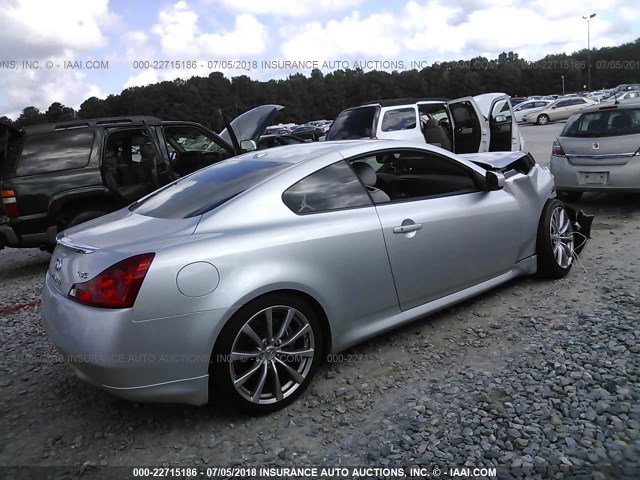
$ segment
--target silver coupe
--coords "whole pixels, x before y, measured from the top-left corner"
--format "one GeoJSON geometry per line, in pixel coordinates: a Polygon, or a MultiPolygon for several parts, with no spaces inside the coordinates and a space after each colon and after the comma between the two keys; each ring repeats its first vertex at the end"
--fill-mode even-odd
{"type": "Polygon", "coordinates": [[[574,257],[589,236],[590,217],[575,212],[554,197],[553,175],[524,152],[499,152],[459,155],[422,143],[382,140],[361,140],[292,145],[248,153],[201,170],[180,179],[121,210],[61,232],[49,266],[43,294],[42,317],[49,337],[81,380],[130,400],[204,404],[215,394],[242,409],[262,414],[289,404],[306,389],[323,358],[366,339],[480,293],[522,275],[538,274],[559,279],[570,271],[574,257]]]}

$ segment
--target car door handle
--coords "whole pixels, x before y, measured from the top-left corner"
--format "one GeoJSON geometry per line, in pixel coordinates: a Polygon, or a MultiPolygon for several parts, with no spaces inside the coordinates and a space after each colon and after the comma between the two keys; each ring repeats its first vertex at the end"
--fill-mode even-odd
{"type": "Polygon", "coordinates": [[[393,228],[393,232],[394,234],[398,234],[407,233],[419,230],[422,228],[422,224],[407,224],[409,225],[404,225],[395,227],[393,228]]]}

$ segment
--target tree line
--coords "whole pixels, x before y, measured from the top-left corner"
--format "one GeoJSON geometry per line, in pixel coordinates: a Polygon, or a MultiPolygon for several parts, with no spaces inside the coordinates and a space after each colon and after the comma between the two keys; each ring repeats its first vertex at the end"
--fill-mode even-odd
{"type": "MultiPolygon", "coordinates": [[[[258,105],[271,103],[280,104],[286,107],[278,116],[278,121],[299,123],[316,119],[333,119],[342,109],[377,99],[390,98],[454,98],[488,92],[505,92],[513,96],[562,93],[563,83],[566,93],[584,91],[587,84],[587,49],[569,54],[553,54],[535,62],[526,61],[513,52],[503,52],[495,59],[476,57],[472,59],[437,63],[420,70],[392,71],[339,70],[326,74],[314,69],[308,77],[302,74],[294,74],[282,80],[256,81],[244,75],[229,79],[219,72],[213,72],[207,77],[196,77],[163,82],[142,87],[132,87],[103,99],[92,97],[83,102],[78,112],[56,101],[43,113],[33,106],[26,107],[15,122],[3,116],[0,120],[20,126],[84,118],[107,117],[129,115],[152,115],[164,119],[192,120],[204,124],[217,131],[225,127],[220,111],[230,118],[258,105]]],[[[640,83],[640,37],[633,42],[617,46],[591,50],[591,90],[614,87],[624,83],[640,83]]]]}

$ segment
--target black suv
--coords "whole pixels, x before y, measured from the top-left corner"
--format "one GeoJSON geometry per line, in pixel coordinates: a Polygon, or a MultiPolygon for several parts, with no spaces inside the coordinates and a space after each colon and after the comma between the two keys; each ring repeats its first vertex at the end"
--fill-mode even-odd
{"type": "Polygon", "coordinates": [[[0,247],[39,247],[50,251],[54,247],[57,233],[66,228],[79,224],[123,207],[181,176],[206,166],[255,148],[255,141],[282,107],[277,105],[262,105],[238,117],[219,135],[196,122],[178,121],[164,121],[154,117],[140,116],[81,120],[27,127],[19,130],[7,124],[0,124],[0,247]]]}

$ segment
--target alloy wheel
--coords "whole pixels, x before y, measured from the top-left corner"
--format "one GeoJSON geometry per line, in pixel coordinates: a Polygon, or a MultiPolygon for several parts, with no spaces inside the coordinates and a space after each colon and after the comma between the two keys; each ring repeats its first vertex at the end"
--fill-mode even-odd
{"type": "Polygon", "coordinates": [[[305,380],[311,370],[314,358],[316,345],[313,329],[309,321],[301,311],[289,306],[279,305],[265,308],[252,316],[238,332],[233,342],[228,362],[232,384],[238,393],[245,399],[257,405],[266,405],[280,402],[295,392],[305,380]]]}
{"type": "Polygon", "coordinates": [[[550,221],[550,234],[553,256],[557,264],[563,269],[569,267],[573,261],[574,247],[574,242],[570,219],[565,209],[561,206],[557,206],[552,213],[550,221]]]}

